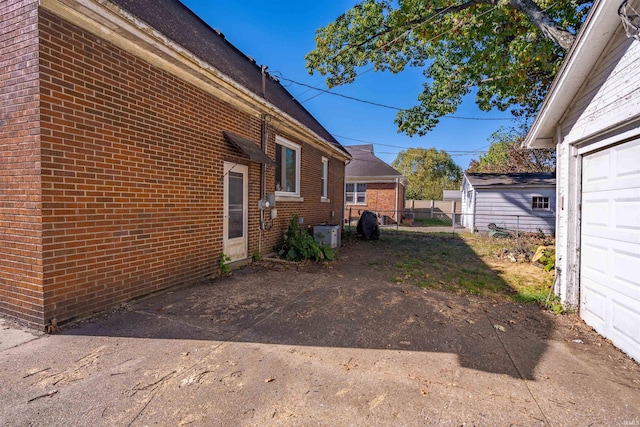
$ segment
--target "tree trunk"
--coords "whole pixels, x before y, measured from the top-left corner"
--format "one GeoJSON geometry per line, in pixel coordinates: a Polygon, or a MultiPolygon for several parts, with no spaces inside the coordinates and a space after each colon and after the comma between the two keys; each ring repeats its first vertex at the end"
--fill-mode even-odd
{"type": "Polygon", "coordinates": [[[548,14],[543,10],[532,0],[509,0],[509,5],[514,8],[523,12],[544,35],[547,38],[551,40],[566,51],[570,48],[576,36],[560,26],[550,18],[548,14]]]}

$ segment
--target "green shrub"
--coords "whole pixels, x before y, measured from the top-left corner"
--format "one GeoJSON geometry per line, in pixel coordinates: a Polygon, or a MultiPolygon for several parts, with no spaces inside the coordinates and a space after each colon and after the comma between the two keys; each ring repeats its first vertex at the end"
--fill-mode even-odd
{"type": "Polygon", "coordinates": [[[320,245],[309,232],[301,227],[298,216],[294,215],[291,219],[287,230],[284,235],[282,243],[276,248],[279,256],[290,261],[299,261],[309,259],[316,261],[320,261],[324,259],[333,260],[335,255],[332,249],[324,245],[320,245]]]}
{"type": "Polygon", "coordinates": [[[544,251],[542,256],[537,260],[543,265],[543,269],[548,272],[552,271],[555,267],[555,248],[548,248],[544,250],[544,251]]]}
{"type": "Polygon", "coordinates": [[[219,270],[221,275],[225,275],[229,274],[230,270],[230,266],[231,258],[227,255],[223,253],[221,253],[219,257],[219,265],[218,263],[219,270]]]}

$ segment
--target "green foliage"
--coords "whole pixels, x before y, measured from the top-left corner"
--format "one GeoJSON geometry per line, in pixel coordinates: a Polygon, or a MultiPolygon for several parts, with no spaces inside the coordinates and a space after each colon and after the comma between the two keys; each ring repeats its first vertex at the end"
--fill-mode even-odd
{"type": "Polygon", "coordinates": [[[219,257],[218,265],[219,269],[221,275],[225,275],[229,274],[230,270],[230,266],[231,258],[227,255],[223,253],[221,253],[219,257]]]}
{"type": "Polygon", "coordinates": [[[277,249],[279,256],[291,261],[299,261],[309,259],[316,261],[320,261],[324,259],[333,260],[335,256],[334,252],[331,248],[319,244],[308,231],[302,228],[297,215],[293,215],[290,221],[288,229],[285,233],[283,241],[277,249]]]}
{"type": "Polygon", "coordinates": [[[415,148],[409,149],[400,151],[396,159],[392,162],[392,166],[406,177],[407,182],[406,193],[406,199],[425,200],[423,199],[442,200],[443,189],[460,189],[462,170],[445,151],[439,151],[434,148],[427,149],[415,148]]]}
{"type": "Polygon", "coordinates": [[[544,250],[543,257],[542,255],[538,260],[539,263],[543,265],[543,270],[549,272],[555,269],[555,249],[552,248],[548,248],[544,250]]]}
{"type": "Polygon", "coordinates": [[[554,297],[548,299],[544,304],[547,309],[555,314],[563,314],[568,312],[567,308],[563,305],[558,296],[552,296],[554,297]]]}
{"type": "Polygon", "coordinates": [[[262,259],[262,255],[258,250],[254,250],[252,254],[252,260],[255,262],[259,261],[262,259]]]}
{"type": "Polygon", "coordinates": [[[535,172],[554,172],[556,163],[555,149],[528,149],[521,146],[523,140],[528,130],[528,126],[520,126],[505,129],[501,128],[492,135],[489,140],[491,143],[489,150],[486,154],[480,156],[479,160],[472,160],[467,171],[474,173],[512,173],[535,172]]]}
{"type": "Polygon", "coordinates": [[[588,11],[591,2],[587,0],[506,0],[502,1],[484,0],[457,2],[450,0],[363,0],[323,28],[317,30],[315,38],[316,48],[305,56],[310,74],[317,72],[325,76],[328,88],[353,82],[364,68],[399,73],[407,67],[423,68],[425,79],[422,92],[417,97],[418,105],[398,113],[396,120],[399,130],[410,135],[423,135],[436,126],[439,117],[455,112],[466,94],[474,94],[477,105],[486,112],[495,107],[503,111],[511,107],[519,115],[532,113],[536,111],[588,11]]]}

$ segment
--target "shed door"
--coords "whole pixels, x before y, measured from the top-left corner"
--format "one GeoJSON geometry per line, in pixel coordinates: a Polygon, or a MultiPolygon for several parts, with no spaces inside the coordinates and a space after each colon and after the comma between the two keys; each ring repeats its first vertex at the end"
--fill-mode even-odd
{"type": "Polygon", "coordinates": [[[640,139],[587,155],[583,158],[580,293],[580,306],[582,318],[602,335],[608,338],[618,347],[640,362],[640,139]]]}

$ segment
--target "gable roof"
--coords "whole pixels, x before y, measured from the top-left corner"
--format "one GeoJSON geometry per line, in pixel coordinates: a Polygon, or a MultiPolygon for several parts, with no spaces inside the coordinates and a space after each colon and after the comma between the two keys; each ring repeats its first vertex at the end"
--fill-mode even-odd
{"type": "Polygon", "coordinates": [[[556,185],[555,173],[469,173],[465,173],[465,177],[474,188],[498,188],[502,187],[506,188],[549,187],[556,185]]]}
{"type": "Polygon", "coordinates": [[[371,143],[366,145],[360,145],[346,146],[347,151],[351,154],[352,158],[351,162],[346,165],[345,172],[346,177],[365,177],[372,178],[376,177],[385,178],[401,178],[402,174],[397,171],[389,165],[374,155],[374,149],[371,143]]]}
{"type": "Polygon", "coordinates": [[[346,154],[349,154],[342,145],[281,85],[277,79],[267,73],[263,92],[263,83],[262,68],[252,59],[244,54],[227,40],[221,32],[212,28],[205,22],[178,0],[110,0],[110,1],[150,26],[247,89],[256,95],[263,98],[314,132],[328,143],[346,154]]]}
{"type": "Polygon", "coordinates": [[[524,141],[523,145],[529,148],[551,148],[555,146],[554,138],[557,126],[573,100],[585,82],[591,71],[607,46],[611,37],[621,23],[620,19],[617,13],[620,0],[595,0],[590,11],[565,59],[562,64],[524,141]]]}

